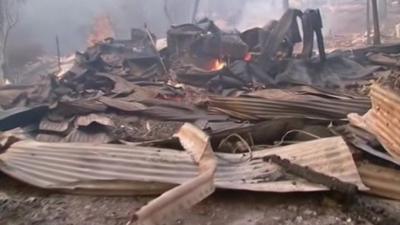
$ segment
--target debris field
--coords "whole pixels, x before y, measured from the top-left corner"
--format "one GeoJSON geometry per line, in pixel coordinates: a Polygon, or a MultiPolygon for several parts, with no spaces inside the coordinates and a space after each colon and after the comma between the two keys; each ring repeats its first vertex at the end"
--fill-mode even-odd
{"type": "MultiPolygon", "coordinates": [[[[44,208],[44,201],[64,201],[59,193],[68,193],[77,201],[93,198],[95,203],[84,209],[86,215],[78,219],[86,220],[91,212],[109,213],[112,221],[94,220],[93,224],[135,224],[139,225],[184,224],[186,219],[202,213],[210,217],[224,208],[240,207],[240,201],[253,203],[262,208],[265,201],[256,198],[269,198],[276,202],[275,196],[285,193],[303,193],[301,197],[289,194],[293,200],[303,202],[300,208],[270,207],[271,212],[286,211],[290,220],[255,210],[254,217],[245,214],[240,217],[243,221],[231,224],[400,224],[399,212],[382,203],[388,199],[400,201],[400,91],[400,44],[384,44],[345,50],[327,51],[322,33],[323,23],[320,11],[316,9],[304,10],[288,9],[279,20],[243,32],[222,30],[212,20],[206,19],[190,24],[174,25],[168,30],[166,39],[158,39],[148,28],[131,30],[131,38],[127,40],[114,39],[113,32],[106,32],[107,36],[92,34],[87,50],[75,54],[67,60],[61,60],[51,74],[42,74],[34,84],[11,84],[0,87],[0,168],[2,179],[12,183],[16,180],[33,187],[33,193],[57,193],[55,198],[39,201],[34,197],[28,198],[26,204],[44,208]],[[309,206],[308,198],[329,204],[341,205],[345,216],[311,220],[319,216],[318,207],[309,206]],[[233,199],[231,205],[207,207],[219,198],[221,192],[233,199]],[[122,201],[123,208],[112,208],[115,201],[122,201]],[[261,216],[263,223],[251,223],[261,216]],[[138,202],[133,200],[140,196],[146,196],[138,202]],[[104,196],[115,196],[107,200],[104,196]]],[[[13,200],[0,195],[0,224],[47,224],[37,215],[38,221],[22,222],[13,213],[13,200]]],[[[74,224],[60,220],[68,209],[62,207],[42,212],[54,214],[54,224],[74,224]]],[[[228,212],[225,221],[196,222],[200,224],[224,224],[237,215],[228,212]]],[[[13,191],[27,191],[17,187],[13,191]]]]}

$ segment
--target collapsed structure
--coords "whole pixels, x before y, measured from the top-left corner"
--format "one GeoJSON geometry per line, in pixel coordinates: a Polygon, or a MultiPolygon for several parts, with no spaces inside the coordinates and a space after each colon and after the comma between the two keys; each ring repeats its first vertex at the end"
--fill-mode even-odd
{"type": "Polygon", "coordinates": [[[76,193],[128,195],[163,194],[136,213],[131,220],[143,224],[159,224],[182,208],[189,207],[210,195],[216,188],[265,192],[300,192],[334,190],[349,195],[356,195],[359,190],[400,200],[398,172],[400,153],[395,135],[398,129],[397,111],[398,56],[400,45],[380,46],[326,53],[322,33],[322,20],[318,10],[299,11],[291,8],[280,19],[265,26],[241,32],[224,32],[208,19],[196,23],[173,26],[168,32],[164,47],[148,29],[132,29],[130,41],[108,38],[89,47],[85,52],[76,54],[72,63],[62,65],[63,70],[43,77],[37,84],[4,86],[0,88],[0,104],[2,108],[0,119],[1,139],[0,170],[10,176],[37,187],[76,193]],[[380,80],[372,86],[371,98],[365,94],[372,80],[380,80]],[[317,42],[318,55],[312,50],[317,42]],[[301,33],[297,19],[301,21],[301,33]]]}

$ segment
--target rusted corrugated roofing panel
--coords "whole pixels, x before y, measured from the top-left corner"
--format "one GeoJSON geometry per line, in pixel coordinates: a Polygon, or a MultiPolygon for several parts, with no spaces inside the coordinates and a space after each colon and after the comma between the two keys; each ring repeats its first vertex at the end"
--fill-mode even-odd
{"type": "Polygon", "coordinates": [[[47,118],[43,118],[40,123],[39,125],[39,129],[40,131],[55,132],[59,134],[66,134],[69,129],[71,128],[70,125],[72,119],[65,119],[61,121],[52,121],[47,118]]]}
{"type": "MultiPolygon", "coordinates": [[[[13,145],[8,151],[0,156],[0,169],[11,176],[38,187],[78,192],[115,194],[116,189],[122,193],[145,193],[147,189],[149,193],[154,194],[154,190],[159,190],[159,182],[165,186],[180,184],[196,176],[198,171],[189,154],[175,150],[135,146],[82,143],[43,143],[31,141],[23,141],[13,145]],[[149,187],[143,185],[148,182],[149,187]]],[[[272,177],[279,172],[279,168],[271,163],[263,162],[262,157],[269,155],[278,155],[300,165],[307,166],[319,172],[336,177],[343,181],[358,185],[360,189],[366,189],[362,182],[347,146],[341,137],[335,137],[254,152],[251,161],[249,154],[217,154],[218,166],[215,177],[216,187],[230,189],[273,192],[314,191],[326,190],[326,187],[309,183],[299,178],[275,181],[272,177]]]]}
{"type": "Polygon", "coordinates": [[[73,130],[61,140],[64,142],[68,142],[79,143],[77,142],[88,143],[97,144],[108,143],[112,141],[113,139],[108,133],[100,128],[95,130],[90,130],[84,131],[79,128],[77,128],[73,130]]]}
{"type": "Polygon", "coordinates": [[[81,116],[78,117],[75,122],[76,126],[79,126],[86,127],[92,124],[92,123],[96,123],[105,126],[114,126],[114,122],[108,117],[104,115],[101,115],[92,113],[92,114],[81,116]]]}
{"type": "Polygon", "coordinates": [[[178,186],[166,192],[145,206],[135,213],[130,222],[137,222],[137,224],[149,225],[164,224],[168,218],[180,213],[181,211],[189,208],[201,201],[213,193],[215,189],[214,177],[217,166],[217,160],[211,146],[210,140],[208,135],[194,125],[186,123],[181,128],[175,135],[179,140],[189,154],[191,154],[198,168],[198,175],[178,186]]]}
{"type": "Polygon", "coordinates": [[[136,112],[147,108],[146,106],[140,103],[134,102],[123,101],[118,99],[114,99],[107,97],[102,97],[98,99],[100,100],[99,101],[103,103],[109,107],[117,109],[122,111],[129,112],[136,112]]]}
{"type": "Polygon", "coordinates": [[[320,98],[320,100],[303,100],[299,99],[296,101],[268,99],[257,97],[210,97],[209,102],[209,110],[214,111],[221,112],[240,119],[259,119],[284,118],[288,117],[293,118],[305,118],[335,120],[345,119],[348,114],[353,112],[363,114],[367,112],[370,107],[370,103],[363,100],[343,99],[330,99],[320,98]]]}
{"type": "Polygon", "coordinates": [[[365,121],[367,125],[371,130],[378,138],[380,142],[384,145],[387,151],[394,157],[399,160],[400,158],[400,141],[399,137],[400,135],[400,96],[389,90],[376,84],[371,87],[372,110],[367,114],[365,121]]]}
{"type": "Polygon", "coordinates": [[[400,173],[399,171],[383,167],[371,164],[364,164],[359,166],[359,171],[363,181],[370,189],[370,192],[377,195],[392,199],[400,200],[400,173]]]}
{"type": "Polygon", "coordinates": [[[39,133],[35,138],[36,141],[45,142],[58,142],[62,141],[65,137],[56,133],[39,133]]]}

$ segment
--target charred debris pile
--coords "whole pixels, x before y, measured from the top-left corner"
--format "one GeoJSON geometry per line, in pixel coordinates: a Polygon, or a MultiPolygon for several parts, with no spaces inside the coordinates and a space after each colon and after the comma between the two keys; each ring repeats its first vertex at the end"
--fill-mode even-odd
{"type": "Polygon", "coordinates": [[[62,63],[60,71],[43,77],[36,84],[4,86],[0,88],[0,126],[1,132],[0,170],[12,177],[40,188],[84,194],[133,195],[163,194],[135,213],[131,222],[138,221],[143,224],[156,224],[209,196],[216,188],[265,192],[301,192],[333,190],[354,198],[360,192],[368,192],[380,196],[400,200],[399,166],[400,162],[400,143],[398,139],[400,128],[399,61],[400,45],[381,46],[325,52],[321,16],[318,10],[301,11],[292,9],[286,12],[280,20],[242,32],[221,30],[212,21],[205,19],[195,24],[185,24],[171,27],[165,40],[159,40],[147,29],[132,29],[130,40],[117,40],[110,38],[95,44],[82,53],[76,53],[72,61],[62,63]]]}

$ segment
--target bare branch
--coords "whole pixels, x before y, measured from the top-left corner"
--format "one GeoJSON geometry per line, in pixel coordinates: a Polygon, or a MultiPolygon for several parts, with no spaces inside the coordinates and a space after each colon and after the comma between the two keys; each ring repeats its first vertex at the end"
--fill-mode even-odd
{"type": "Polygon", "coordinates": [[[19,8],[20,4],[26,0],[0,0],[0,83],[4,78],[4,70],[7,65],[6,52],[7,44],[11,30],[16,26],[19,20],[19,8]]]}

